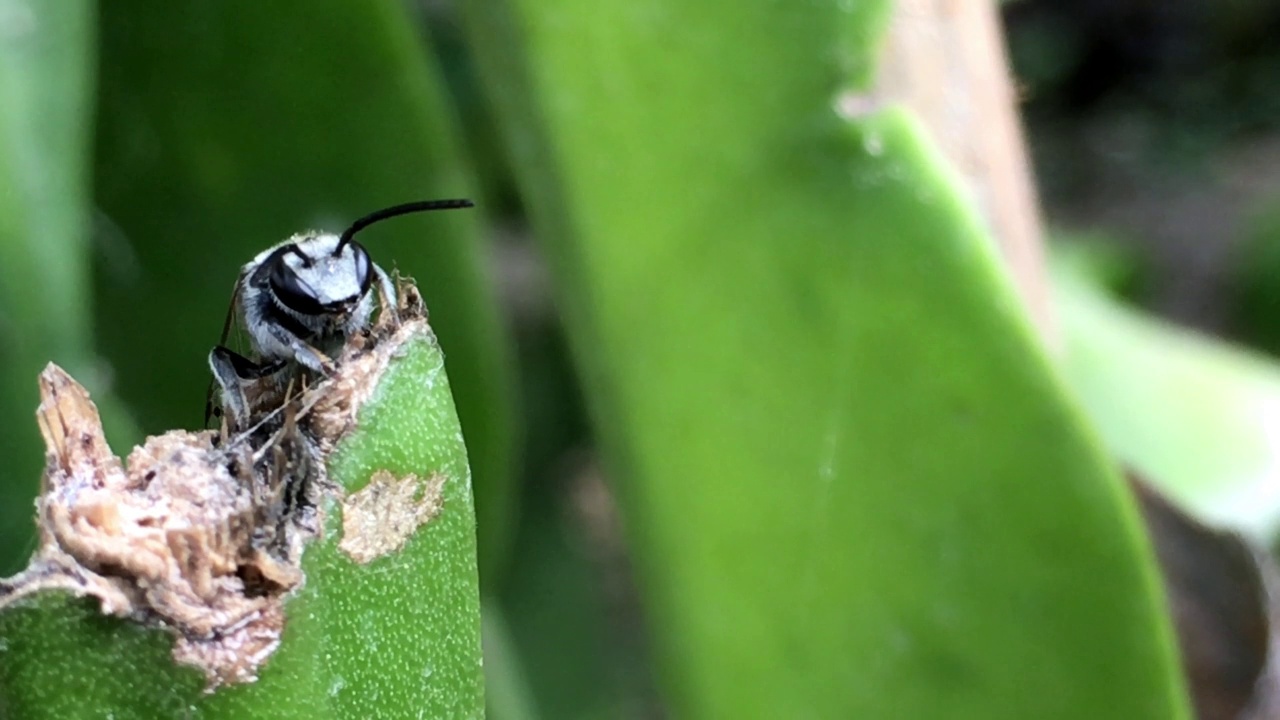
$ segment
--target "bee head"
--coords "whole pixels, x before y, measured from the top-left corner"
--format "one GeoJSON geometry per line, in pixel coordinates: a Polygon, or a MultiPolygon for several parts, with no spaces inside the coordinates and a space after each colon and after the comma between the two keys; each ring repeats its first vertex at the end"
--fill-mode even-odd
{"type": "Polygon", "coordinates": [[[465,208],[474,205],[468,200],[437,200],[403,204],[383,209],[359,219],[340,235],[313,233],[298,236],[278,248],[264,261],[270,268],[268,282],[276,298],[289,309],[307,316],[348,314],[368,294],[373,278],[372,262],[367,251],[354,238],[355,234],[373,223],[403,214],[435,210],[465,208]]]}
{"type": "Polygon", "coordinates": [[[298,237],[281,247],[267,261],[270,266],[269,284],[273,293],[282,304],[302,315],[344,314],[354,307],[369,290],[372,279],[371,261],[367,252],[360,244],[350,241],[343,243],[339,235],[327,234],[310,234],[298,237]]]}

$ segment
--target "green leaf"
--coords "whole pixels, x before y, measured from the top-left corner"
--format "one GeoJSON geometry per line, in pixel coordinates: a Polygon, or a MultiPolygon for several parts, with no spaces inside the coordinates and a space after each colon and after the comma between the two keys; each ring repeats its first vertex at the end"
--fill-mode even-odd
{"type": "MultiPolygon", "coordinates": [[[[104,264],[96,305],[103,349],[116,363],[121,391],[135,404],[148,430],[200,424],[209,374],[205,357],[218,338],[239,267],[263,249],[311,226],[337,230],[367,212],[406,200],[470,195],[473,186],[462,161],[442,85],[400,1],[288,0],[267,5],[246,0],[189,5],[149,0],[125,0],[102,5],[102,77],[96,172],[97,199],[115,225],[122,257],[104,264]]],[[[401,218],[367,230],[362,238],[376,262],[417,279],[450,364],[460,413],[475,464],[484,547],[495,563],[502,553],[512,470],[512,396],[507,347],[481,265],[480,210],[401,218]]]]}
{"type": "Polygon", "coordinates": [[[987,240],[946,166],[910,116],[895,110],[848,120],[836,114],[846,92],[866,90],[887,4],[558,0],[509,0],[467,5],[486,80],[510,139],[522,186],[551,262],[595,419],[614,476],[643,589],[648,622],[672,714],[681,717],[1034,718],[1187,718],[1189,714],[1153,560],[1131,500],[1040,353],[987,240]]]}
{"type": "Polygon", "coordinates": [[[1276,490],[1277,447],[1280,430],[1280,368],[1265,357],[1165,323],[1110,298],[1084,275],[1077,263],[1088,259],[1059,254],[1055,275],[1056,306],[1066,341],[1061,361],[1065,373],[1112,451],[1202,520],[1242,532],[1263,543],[1271,543],[1280,527],[1280,494],[1276,490]]]}
{"type": "Polygon", "coordinates": [[[0,457],[5,458],[5,472],[0,487],[0,576],[21,566],[31,548],[30,498],[35,494],[43,458],[32,418],[38,401],[36,375],[48,361],[55,361],[86,377],[102,399],[113,440],[122,441],[136,437],[122,408],[105,394],[104,383],[93,380],[98,369],[89,334],[88,155],[90,135],[94,4],[85,0],[51,3],[12,3],[0,8],[0,369],[0,457]]]}
{"type": "Polygon", "coordinates": [[[483,717],[483,683],[478,576],[476,558],[476,520],[471,501],[472,477],[442,353],[434,337],[417,340],[391,365],[372,402],[361,411],[359,432],[341,442],[330,463],[331,476],[350,493],[362,488],[374,473],[384,469],[396,476],[445,474],[443,511],[420,530],[406,550],[357,568],[337,550],[338,529],[332,526],[322,543],[308,550],[303,567],[318,589],[313,593],[304,592],[293,612],[315,621],[309,638],[299,629],[300,649],[293,656],[302,668],[320,677],[338,718],[391,717],[419,714],[423,717],[483,717]]]}
{"type": "MultiPolygon", "coordinates": [[[[5,241],[0,244],[0,274],[7,345],[15,345],[28,352],[53,350],[82,360],[87,344],[87,180],[86,155],[92,94],[93,4],[85,0],[53,4],[15,4],[6,9],[4,32],[0,36],[0,188],[1,226],[5,241]]],[[[36,397],[34,378],[43,362],[31,374],[30,397],[36,397]]]]}
{"type": "Polygon", "coordinates": [[[170,655],[173,640],[164,632],[144,629],[127,621],[101,615],[96,601],[59,592],[40,595],[28,602],[0,611],[0,710],[5,717],[74,719],[112,716],[118,720],[178,717],[200,693],[205,681],[195,669],[175,667],[170,655]]]}
{"type": "Polygon", "coordinates": [[[18,568],[29,552],[32,535],[29,500],[34,495],[43,458],[32,417],[38,398],[35,378],[42,364],[40,355],[57,351],[62,362],[84,361],[86,318],[83,276],[87,275],[83,227],[86,215],[84,171],[81,151],[87,136],[88,63],[91,26],[90,2],[72,2],[51,6],[15,5],[0,37],[0,368],[0,424],[11,430],[0,434],[0,456],[6,458],[7,469],[0,491],[0,575],[18,568]]]}
{"type": "Polygon", "coordinates": [[[57,592],[0,612],[0,712],[20,718],[154,717],[253,718],[483,717],[483,685],[475,530],[467,457],[439,347],[431,337],[417,337],[391,363],[370,401],[361,409],[357,431],[342,441],[330,459],[330,477],[351,493],[361,489],[378,470],[397,476],[445,474],[444,499],[440,514],[420,528],[404,548],[364,565],[353,562],[338,547],[343,535],[338,508],[331,506],[324,538],[308,547],[302,561],[307,578],[302,590],[285,604],[288,618],[282,643],[253,684],[226,687],[204,695],[204,680],[195,670],[173,665],[168,634],[99,615],[93,603],[57,592]]]}

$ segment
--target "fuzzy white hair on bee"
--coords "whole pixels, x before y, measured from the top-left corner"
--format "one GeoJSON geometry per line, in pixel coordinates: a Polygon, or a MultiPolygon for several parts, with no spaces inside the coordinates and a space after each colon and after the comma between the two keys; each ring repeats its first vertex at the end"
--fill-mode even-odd
{"type": "MultiPolygon", "coordinates": [[[[375,304],[375,282],[387,304],[382,311],[394,313],[397,301],[396,288],[389,275],[371,259],[366,249],[353,238],[357,233],[376,222],[411,213],[473,207],[473,203],[465,198],[407,203],[386,208],[360,218],[340,234],[311,231],[294,236],[262,252],[241,268],[219,344],[209,355],[209,364],[226,406],[237,420],[247,415],[241,382],[271,375],[293,364],[326,376],[333,371],[331,356],[341,351],[349,337],[369,326],[375,304]],[[255,358],[246,358],[225,347],[232,323],[237,314],[242,318],[255,358]]],[[[213,413],[211,384],[206,410],[206,426],[213,413]]]]}

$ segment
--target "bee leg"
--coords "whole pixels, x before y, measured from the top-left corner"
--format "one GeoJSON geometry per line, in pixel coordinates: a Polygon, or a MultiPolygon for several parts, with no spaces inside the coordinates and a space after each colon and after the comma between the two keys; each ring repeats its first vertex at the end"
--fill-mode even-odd
{"type": "Polygon", "coordinates": [[[390,313],[388,317],[394,322],[398,322],[398,298],[395,284],[389,275],[378,265],[374,263],[373,267],[378,279],[380,305],[383,313],[390,313]]]}
{"type": "Polygon", "coordinates": [[[324,376],[331,376],[335,370],[334,363],[328,356],[285,328],[279,325],[268,325],[265,331],[273,342],[282,350],[286,349],[300,365],[324,376]]]}
{"type": "MultiPolygon", "coordinates": [[[[214,377],[214,381],[220,389],[223,404],[230,414],[231,426],[242,427],[248,422],[249,410],[248,403],[244,393],[244,381],[251,381],[267,377],[283,369],[286,361],[280,360],[263,363],[257,363],[223,346],[215,346],[210,353],[208,361],[214,377]]],[[[206,425],[214,413],[212,392],[206,402],[206,425]]]]}
{"type": "MultiPolygon", "coordinates": [[[[243,390],[242,379],[237,367],[241,361],[252,363],[241,356],[221,346],[217,346],[210,352],[208,360],[213,377],[219,388],[222,405],[232,428],[241,428],[247,424],[249,409],[243,390]]],[[[213,398],[211,392],[206,405],[206,426],[213,413],[213,398]]]]}
{"type": "Polygon", "coordinates": [[[291,348],[297,361],[302,365],[326,377],[332,375],[335,371],[335,366],[333,360],[319,350],[300,340],[296,340],[291,348]]]}
{"type": "Polygon", "coordinates": [[[285,361],[277,359],[270,362],[257,363],[223,346],[216,346],[213,351],[221,356],[223,362],[227,362],[240,379],[249,380],[258,379],[272,375],[285,367],[285,361]]]}

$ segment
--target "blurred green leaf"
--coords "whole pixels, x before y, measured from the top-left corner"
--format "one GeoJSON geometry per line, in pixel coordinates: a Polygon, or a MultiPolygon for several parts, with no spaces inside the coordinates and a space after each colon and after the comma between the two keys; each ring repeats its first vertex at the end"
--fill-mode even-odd
{"type": "Polygon", "coordinates": [[[1203,521],[1237,530],[1265,543],[1275,539],[1280,520],[1280,368],[1265,357],[1168,324],[1112,299],[1089,278],[1088,258],[1072,252],[1058,251],[1055,271],[1056,305],[1066,340],[1062,357],[1064,371],[1112,451],[1203,521]]]}
{"type": "Polygon", "coordinates": [[[33,417],[38,400],[37,375],[47,362],[55,361],[85,378],[101,399],[111,439],[118,444],[135,438],[124,409],[105,391],[89,335],[88,156],[91,120],[94,4],[85,0],[51,3],[11,3],[0,7],[0,428],[0,454],[6,467],[0,486],[0,575],[8,574],[24,563],[34,536],[30,499],[35,494],[44,457],[33,417]]]}
{"type": "MultiPolygon", "coordinates": [[[[121,267],[136,266],[137,275],[111,274],[105,262],[97,305],[101,345],[117,366],[121,390],[135,405],[149,430],[200,424],[208,376],[205,357],[218,338],[239,266],[261,250],[311,226],[336,230],[371,210],[412,199],[469,195],[472,182],[460,159],[442,85],[402,4],[393,0],[289,0],[268,5],[244,0],[176,4],[157,0],[126,0],[103,5],[101,97],[96,165],[97,198],[117,228],[121,267]]],[[[362,239],[377,262],[418,279],[445,352],[474,466],[485,569],[497,566],[505,541],[512,474],[512,390],[507,349],[484,273],[479,212],[469,211],[402,218],[367,230],[362,239]]]]}
{"type": "Polygon", "coordinates": [[[421,528],[403,549],[364,565],[354,563],[337,548],[343,532],[337,507],[328,508],[325,536],[308,547],[302,560],[307,582],[286,604],[288,619],[283,640],[254,683],[223,688],[210,695],[203,692],[204,679],[192,668],[175,666],[170,656],[171,635],[116,618],[103,617],[92,602],[57,592],[0,612],[0,716],[26,719],[112,717],[117,719],[170,717],[254,719],[466,718],[483,716],[483,687],[475,529],[467,457],[439,347],[428,338],[417,338],[390,365],[371,401],[361,409],[358,431],[341,442],[330,460],[330,477],[350,492],[363,488],[375,471],[387,470],[397,477],[446,475],[441,513],[421,528]]]}
{"type": "MultiPolygon", "coordinates": [[[[606,602],[601,568],[591,562],[582,528],[573,525],[565,501],[565,483],[531,483],[530,496],[524,501],[510,572],[499,602],[491,604],[505,622],[508,654],[519,659],[530,691],[527,705],[536,708],[539,717],[560,720],[622,720],[629,716],[623,712],[625,685],[620,680],[624,649],[614,639],[619,630],[606,602]]],[[[517,720],[491,704],[492,720],[517,720]]]]}
{"type": "Polygon", "coordinates": [[[490,720],[535,720],[539,717],[534,708],[531,688],[528,687],[518,653],[514,647],[501,609],[492,603],[487,602],[482,605],[482,615],[486,685],[486,717],[490,720]]]}
{"type": "MultiPolygon", "coordinates": [[[[0,175],[4,243],[0,243],[4,322],[7,343],[28,351],[51,350],[81,361],[85,360],[88,330],[86,233],[88,185],[86,164],[92,95],[93,3],[83,0],[54,4],[15,4],[7,8],[0,43],[0,175]]],[[[29,396],[36,397],[36,368],[31,375],[29,396]]]]}
{"type": "Polygon", "coordinates": [[[630,687],[649,678],[649,673],[633,671],[644,659],[632,657],[634,649],[619,638],[628,622],[608,602],[606,587],[618,585],[604,574],[620,569],[602,567],[598,537],[588,537],[575,504],[575,482],[592,439],[562,327],[547,317],[532,316],[516,326],[525,435],[519,521],[512,530],[512,546],[507,573],[496,597],[490,596],[484,610],[498,614],[493,625],[486,614],[486,631],[498,626],[503,641],[493,643],[502,656],[495,661],[486,650],[486,676],[491,695],[489,713],[490,720],[517,720],[530,714],[558,720],[646,717],[626,710],[630,687]],[[516,667],[518,678],[504,677],[508,669],[516,667]],[[526,691],[510,692],[513,685],[526,691]]]}
{"type": "Polygon", "coordinates": [[[643,588],[649,625],[672,715],[683,717],[1034,718],[1186,718],[1187,703],[1153,563],[1131,500],[1045,364],[969,208],[961,204],[952,176],[909,117],[894,110],[846,122],[832,108],[866,104],[842,93],[868,87],[887,3],[715,3],[509,0],[466,5],[485,78],[509,136],[525,196],[549,254],[593,414],[614,474],[643,588]]]}

